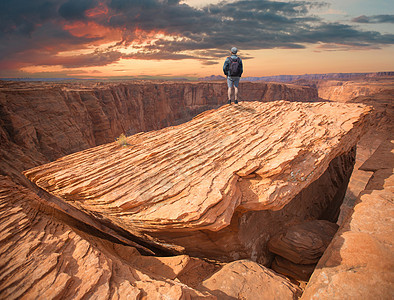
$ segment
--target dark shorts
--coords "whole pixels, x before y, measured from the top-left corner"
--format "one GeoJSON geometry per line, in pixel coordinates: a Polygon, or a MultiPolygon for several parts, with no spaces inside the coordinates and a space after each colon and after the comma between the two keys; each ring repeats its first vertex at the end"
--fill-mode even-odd
{"type": "Polygon", "coordinates": [[[227,83],[229,88],[232,88],[230,87],[234,86],[238,88],[239,83],[240,79],[240,77],[232,77],[228,76],[227,79],[227,83]]]}

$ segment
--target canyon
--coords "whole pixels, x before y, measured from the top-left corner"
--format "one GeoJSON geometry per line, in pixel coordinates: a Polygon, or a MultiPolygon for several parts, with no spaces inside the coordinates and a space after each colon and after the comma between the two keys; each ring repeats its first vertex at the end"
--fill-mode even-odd
{"type": "Polygon", "coordinates": [[[208,82],[185,83],[179,82],[92,82],[50,83],[0,82],[1,133],[0,222],[2,229],[0,251],[0,297],[9,299],[38,297],[48,299],[91,297],[121,299],[127,295],[134,299],[288,299],[339,298],[333,291],[343,291],[343,279],[353,287],[345,289],[351,299],[362,280],[375,270],[383,275],[362,286],[372,295],[374,284],[380,288],[376,295],[389,299],[393,274],[389,265],[365,262],[377,253],[389,261],[392,256],[391,222],[392,210],[392,101],[393,95],[390,82],[376,83],[384,88],[373,88],[369,83],[355,82],[321,81],[310,86],[290,84],[242,82],[240,106],[226,105],[226,87],[224,83],[208,82]],[[330,238],[313,261],[312,269],[309,261],[300,267],[291,262],[283,265],[284,257],[297,262],[297,255],[305,256],[304,250],[290,256],[284,254],[283,242],[277,243],[282,249],[270,251],[267,243],[275,237],[280,241],[287,241],[278,235],[288,230],[285,236],[291,236],[293,226],[298,224],[312,236],[313,228],[303,222],[312,220],[327,223],[330,238]],[[363,254],[356,262],[352,257],[353,249],[364,242],[363,254]],[[124,142],[114,141],[122,132],[128,136],[124,142]],[[302,275],[306,269],[310,270],[308,277],[298,278],[293,271],[302,275]],[[369,85],[368,93],[361,89],[369,85]]]}

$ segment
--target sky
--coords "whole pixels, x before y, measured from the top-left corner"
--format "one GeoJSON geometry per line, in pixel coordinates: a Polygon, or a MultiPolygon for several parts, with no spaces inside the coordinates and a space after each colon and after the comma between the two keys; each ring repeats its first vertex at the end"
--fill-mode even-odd
{"type": "Polygon", "coordinates": [[[223,74],[222,65],[232,46],[238,47],[244,65],[244,76],[267,76],[287,74],[346,73],[394,71],[394,0],[232,0],[226,1],[210,0],[0,0],[0,78],[26,77],[112,78],[194,78],[223,74]]]}

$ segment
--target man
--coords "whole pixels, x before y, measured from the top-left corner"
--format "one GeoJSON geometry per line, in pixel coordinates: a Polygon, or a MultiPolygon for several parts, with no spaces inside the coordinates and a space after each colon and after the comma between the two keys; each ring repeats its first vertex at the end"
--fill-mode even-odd
{"type": "Polygon", "coordinates": [[[232,47],[231,50],[231,56],[226,58],[225,62],[223,66],[223,71],[224,73],[227,77],[228,93],[228,104],[231,104],[231,95],[232,87],[234,87],[234,103],[237,104],[238,102],[238,87],[240,78],[243,72],[243,66],[241,58],[237,56],[238,49],[236,47],[232,47]]]}

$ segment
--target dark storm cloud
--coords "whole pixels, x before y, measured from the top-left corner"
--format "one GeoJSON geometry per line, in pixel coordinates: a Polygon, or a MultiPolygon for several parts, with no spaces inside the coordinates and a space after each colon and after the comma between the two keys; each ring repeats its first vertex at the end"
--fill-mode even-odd
{"type": "MultiPolygon", "coordinates": [[[[147,31],[154,30],[165,30],[167,33],[184,37],[184,39],[172,41],[160,40],[144,49],[149,52],[157,50],[175,53],[186,50],[227,49],[236,44],[241,49],[253,50],[258,49],[283,48],[294,49],[305,48],[307,44],[312,44],[322,42],[336,43],[369,47],[373,44],[393,44],[394,40],[392,35],[383,35],[377,32],[363,31],[344,24],[334,23],[326,23],[318,17],[309,14],[309,9],[327,6],[327,3],[311,1],[275,2],[260,0],[243,0],[230,3],[224,2],[214,5],[210,5],[202,9],[195,9],[185,4],[180,4],[177,0],[171,5],[165,1],[151,0],[147,1],[111,0],[109,6],[115,14],[109,21],[110,26],[127,28],[132,32],[136,27],[147,31]]],[[[125,40],[133,39],[133,36],[125,36],[125,40]]],[[[207,55],[207,60],[218,56],[207,55]]]]}
{"type": "Polygon", "coordinates": [[[72,56],[56,56],[48,58],[41,59],[40,65],[61,65],[67,68],[89,67],[94,66],[102,66],[107,65],[113,62],[118,60],[122,57],[122,53],[115,51],[96,51],[89,54],[78,55],[72,56]]]}
{"type": "Polygon", "coordinates": [[[64,18],[70,20],[78,20],[85,19],[85,12],[89,9],[93,8],[97,5],[97,1],[95,0],[69,0],[60,6],[59,10],[59,14],[64,18]]]}
{"type": "MultiPolygon", "coordinates": [[[[319,43],[335,44],[368,49],[394,43],[394,35],[370,31],[364,31],[352,26],[339,23],[330,23],[310,13],[311,8],[318,9],[328,5],[321,1],[297,1],[285,2],[262,0],[241,0],[230,2],[225,1],[199,9],[194,8],[177,0],[0,0],[0,67],[25,66],[39,63],[48,65],[59,64],[67,68],[110,64],[122,58],[129,59],[168,59],[175,60],[192,58],[197,59],[207,65],[212,64],[218,58],[227,55],[228,49],[235,45],[241,49],[243,56],[249,50],[280,48],[297,49],[319,43]],[[98,42],[105,37],[75,36],[65,29],[65,25],[76,21],[84,23],[93,22],[105,27],[123,31],[123,39],[103,52],[94,52],[90,54],[77,56],[73,59],[60,58],[56,55],[62,51],[80,49],[92,42],[98,42]],[[146,44],[132,44],[137,53],[126,55],[119,52],[121,48],[141,39],[150,32],[162,32],[175,38],[171,39],[159,39],[146,44]],[[101,8],[105,8],[103,13],[87,13],[92,9],[101,8]]],[[[361,16],[352,20],[358,23],[393,23],[393,15],[368,16],[361,16]]]]}
{"type": "Polygon", "coordinates": [[[51,60],[59,51],[63,51],[79,49],[80,45],[97,41],[97,38],[79,37],[74,36],[54,22],[50,22],[47,26],[38,26],[34,31],[29,34],[20,34],[20,33],[13,35],[8,34],[5,38],[0,38],[0,68],[11,67],[13,63],[16,67],[20,67],[32,65],[36,65],[40,62],[44,62],[47,60],[51,60]],[[42,57],[42,59],[38,59],[36,58],[42,57]]]}
{"type": "Polygon", "coordinates": [[[394,15],[381,15],[367,16],[363,15],[352,19],[352,22],[361,23],[394,23],[394,15]]]}
{"type": "Polygon", "coordinates": [[[335,43],[352,46],[353,45],[359,47],[369,47],[378,44],[394,44],[394,34],[381,34],[377,32],[371,31],[362,31],[358,30],[351,26],[343,24],[337,23],[323,23],[299,34],[298,38],[299,38],[308,43],[314,43],[318,42],[327,43],[335,43]]]}
{"type": "Polygon", "coordinates": [[[27,1],[29,0],[0,0],[0,38],[3,38],[8,35],[11,37],[16,37],[19,35],[29,35],[39,26],[57,17],[57,12],[58,6],[57,1],[43,0],[27,1]]]}

